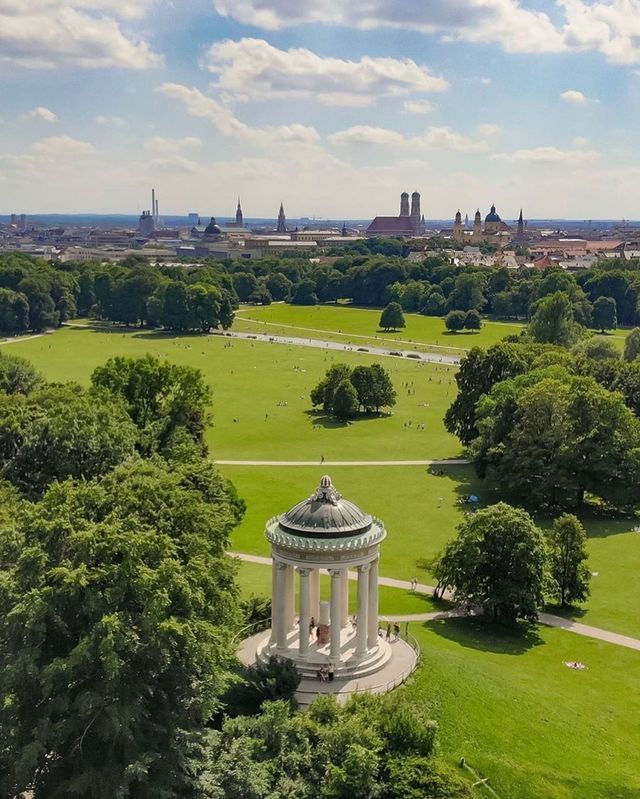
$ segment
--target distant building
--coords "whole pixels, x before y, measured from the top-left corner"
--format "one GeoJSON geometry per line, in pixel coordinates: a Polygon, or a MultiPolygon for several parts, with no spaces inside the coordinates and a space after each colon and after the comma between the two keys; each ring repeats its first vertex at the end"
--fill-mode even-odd
{"type": "Polygon", "coordinates": [[[276,232],[280,234],[287,233],[285,212],[284,211],[283,204],[281,201],[281,205],[279,211],[276,232]]]}
{"type": "Polygon", "coordinates": [[[483,226],[482,217],[479,209],[475,213],[473,230],[471,234],[465,232],[466,224],[463,224],[460,209],[455,216],[452,234],[455,241],[462,242],[470,242],[475,245],[486,243],[502,247],[509,243],[512,237],[512,229],[507,223],[503,222],[496,210],[496,205],[492,205],[489,213],[485,217],[483,226]]]}
{"type": "Polygon", "coordinates": [[[137,231],[140,235],[150,238],[156,229],[155,218],[151,211],[143,211],[139,219],[137,231]]]}
{"type": "Polygon", "coordinates": [[[368,237],[412,237],[424,235],[424,219],[421,213],[420,202],[420,193],[414,192],[411,196],[411,208],[409,204],[409,195],[404,191],[401,195],[400,212],[399,217],[392,217],[376,216],[365,232],[368,237]]]}

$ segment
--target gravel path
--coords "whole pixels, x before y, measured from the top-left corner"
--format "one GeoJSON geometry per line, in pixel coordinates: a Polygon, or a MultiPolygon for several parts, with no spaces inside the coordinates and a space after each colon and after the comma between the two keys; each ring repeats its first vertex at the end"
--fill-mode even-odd
{"type": "Polygon", "coordinates": [[[377,461],[333,461],[329,460],[321,461],[276,461],[242,460],[215,460],[216,465],[239,466],[245,466],[300,467],[309,466],[313,467],[324,466],[330,467],[353,466],[429,466],[433,465],[446,466],[468,465],[471,461],[464,459],[446,459],[442,460],[415,460],[377,461]]]}
{"type": "Polygon", "coordinates": [[[371,354],[384,357],[405,358],[417,362],[441,363],[448,365],[458,365],[461,358],[452,355],[418,352],[411,350],[403,350],[393,347],[382,347],[368,346],[356,347],[336,342],[310,338],[280,336],[256,333],[249,333],[233,331],[211,333],[214,335],[245,340],[252,340],[269,343],[299,346],[344,352],[351,352],[363,354],[371,354]]]}
{"type": "MultiPolygon", "coordinates": [[[[539,613],[539,620],[543,625],[564,629],[573,633],[619,646],[640,651],[640,639],[634,638],[599,628],[583,624],[548,613],[539,613]]],[[[439,618],[444,618],[465,615],[459,611],[453,610],[446,612],[432,612],[420,614],[411,614],[380,617],[390,622],[424,622],[439,618]]],[[[227,553],[231,556],[247,562],[265,565],[271,565],[271,558],[240,553],[227,553]]],[[[410,582],[391,578],[379,577],[379,584],[385,586],[407,590],[411,589],[410,582]]],[[[416,593],[432,595],[435,589],[432,585],[418,584],[416,593]]],[[[357,574],[349,571],[349,579],[357,580],[357,574]]]]}

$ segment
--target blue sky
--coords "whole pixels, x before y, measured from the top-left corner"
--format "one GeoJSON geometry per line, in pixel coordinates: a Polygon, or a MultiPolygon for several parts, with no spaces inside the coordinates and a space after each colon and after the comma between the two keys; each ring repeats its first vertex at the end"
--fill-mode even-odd
{"type": "Polygon", "coordinates": [[[421,191],[427,217],[447,217],[496,204],[504,218],[513,219],[523,205],[527,217],[640,218],[640,0],[299,0],[196,0],[187,3],[135,0],[0,0],[0,212],[136,212],[148,206],[149,189],[155,184],[164,212],[232,215],[238,193],[248,216],[274,216],[282,198],[288,214],[357,218],[396,213],[400,191],[421,191]]]}

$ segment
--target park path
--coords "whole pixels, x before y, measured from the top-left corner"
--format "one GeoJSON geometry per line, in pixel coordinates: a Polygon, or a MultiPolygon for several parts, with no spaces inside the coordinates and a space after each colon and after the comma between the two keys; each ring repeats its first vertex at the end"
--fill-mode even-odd
{"type": "Polygon", "coordinates": [[[394,347],[399,344],[407,344],[441,350],[451,350],[455,352],[466,354],[469,350],[464,347],[458,347],[441,344],[432,344],[425,342],[410,340],[386,338],[383,336],[376,336],[338,331],[306,327],[275,322],[268,322],[241,315],[241,310],[235,313],[235,318],[241,321],[255,324],[287,329],[298,330],[315,333],[329,333],[336,336],[360,339],[369,342],[373,339],[382,342],[388,342],[390,347],[394,347]]]}
{"type": "MultiPolygon", "coordinates": [[[[546,626],[560,628],[579,635],[634,650],[640,651],[640,639],[631,637],[577,622],[562,617],[547,613],[539,613],[539,621],[546,626]]],[[[452,610],[451,611],[387,616],[380,616],[385,620],[391,622],[425,622],[440,618],[449,618],[465,615],[462,611],[452,610]]],[[[264,565],[271,565],[272,561],[270,557],[259,556],[241,553],[228,552],[230,556],[246,562],[264,565]]],[[[379,577],[379,585],[406,590],[411,590],[411,585],[409,581],[383,577],[379,577]]],[[[418,593],[432,595],[435,587],[424,584],[418,584],[414,591],[418,593]]],[[[349,579],[357,580],[357,572],[349,572],[349,579]]],[[[445,593],[444,598],[452,598],[445,593]]]]}
{"type": "Polygon", "coordinates": [[[395,460],[391,461],[383,460],[377,461],[373,460],[351,461],[334,461],[330,460],[318,461],[287,461],[253,460],[215,460],[216,465],[229,466],[253,466],[292,467],[316,467],[321,466],[334,467],[367,466],[381,467],[388,466],[452,466],[467,465],[471,462],[466,459],[443,459],[441,460],[395,460]]]}
{"type": "Polygon", "coordinates": [[[451,355],[402,350],[395,348],[368,346],[360,348],[336,342],[310,338],[279,336],[266,334],[231,331],[219,332],[211,332],[211,335],[220,336],[227,338],[256,341],[265,343],[282,344],[314,348],[335,351],[377,355],[383,357],[406,358],[411,361],[418,362],[438,363],[457,366],[460,362],[460,357],[455,357],[451,355]]]}

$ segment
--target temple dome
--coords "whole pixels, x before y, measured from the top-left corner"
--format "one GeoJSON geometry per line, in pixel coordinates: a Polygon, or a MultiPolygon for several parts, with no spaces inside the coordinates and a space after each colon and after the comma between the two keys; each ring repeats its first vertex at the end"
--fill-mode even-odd
{"type": "Polygon", "coordinates": [[[486,216],[485,221],[486,223],[495,222],[501,222],[501,218],[496,212],[495,205],[491,205],[490,213],[486,216]]]}
{"type": "Polygon", "coordinates": [[[353,503],[343,498],[333,485],[330,476],[323,476],[318,488],[311,497],[298,503],[287,512],[278,517],[280,530],[304,537],[317,537],[337,538],[358,535],[369,530],[373,521],[372,517],[364,512],[353,503]]]}
{"type": "Polygon", "coordinates": [[[221,230],[216,223],[215,217],[211,217],[211,219],[204,232],[204,236],[221,236],[221,230]]]}

